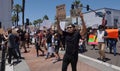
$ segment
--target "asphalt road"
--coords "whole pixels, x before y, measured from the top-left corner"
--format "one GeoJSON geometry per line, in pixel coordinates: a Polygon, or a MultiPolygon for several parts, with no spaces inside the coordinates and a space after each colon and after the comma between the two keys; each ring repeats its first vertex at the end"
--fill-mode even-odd
{"type": "MultiPolygon", "coordinates": [[[[106,46],[105,51],[105,52],[107,60],[106,62],[110,64],[115,65],[120,67],[120,40],[117,44],[117,55],[115,57],[114,55],[109,53],[109,50],[106,46]]],[[[88,45],[86,47],[87,51],[83,53],[82,54],[86,56],[91,57],[95,59],[99,58],[98,49],[97,45],[94,50],[92,50],[92,46],[88,45]]]]}

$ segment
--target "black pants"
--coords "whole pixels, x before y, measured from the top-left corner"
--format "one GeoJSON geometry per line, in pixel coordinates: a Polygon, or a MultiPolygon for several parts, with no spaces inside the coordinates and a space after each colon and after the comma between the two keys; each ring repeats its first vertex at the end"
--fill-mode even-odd
{"type": "Polygon", "coordinates": [[[21,57],[21,53],[19,47],[19,46],[15,48],[17,49],[15,49],[17,53],[19,58],[21,57]]]}
{"type": "Polygon", "coordinates": [[[62,71],[67,71],[67,66],[68,68],[69,63],[71,63],[72,69],[72,71],[77,71],[76,67],[77,68],[78,55],[78,54],[73,55],[69,55],[65,54],[63,58],[62,69],[62,71]]]}
{"type": "Polygon", "coordinates": [[[14,48],[8,48],[8,54],[9,58],[8,59],[8,63],[10,63],[11,65],[12,56],[14,56],[14,58],[18,59],[18,56],[14,48]]]}
{"type": "Polygon", "coordinates": [[[40,47],[37,43],[36,45],[36,52],[38,57],[39,55],[39,49],[43,54],[44,52],[40,47]]]}

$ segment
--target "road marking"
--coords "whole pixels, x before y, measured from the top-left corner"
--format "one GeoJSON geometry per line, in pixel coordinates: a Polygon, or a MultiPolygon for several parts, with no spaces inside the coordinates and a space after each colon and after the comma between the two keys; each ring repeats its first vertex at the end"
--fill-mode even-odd
{"type": "Polygon", "coordinates": [[[97,62],[97,63],[102,64],[108,67],[111,67],[112,68],[120,71],[120,67],[114,65],[101,61],[98,60],[84,55],[80,54],[79,55],[79,56],[84,58],[87,59],[88,59],[92,61],[97,62]]]}
{"type": "Polygon", "coordinates": [[[13,71],[13,65],[10,66],[10,64],[7,64],[5,70],[6,71],[13,71]]]}
{"type": "MultiPolygon", "coordinates": [[[[5,69],[5,71],[14,71],[13,65],[9,64],[7,60],[6,62],[5,69]]],[[[10,62],[13,63],[13,61],[10,62]]]]}

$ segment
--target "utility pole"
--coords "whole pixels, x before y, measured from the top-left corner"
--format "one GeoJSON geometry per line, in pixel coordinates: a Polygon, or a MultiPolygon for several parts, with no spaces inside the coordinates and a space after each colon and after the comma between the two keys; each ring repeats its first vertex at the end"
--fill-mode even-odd
{"type": "Polygon", "coordinates": [[[24,21],[24,17],[25,7],[25,0],[22,0],[22,24],[25,25],[24,21]]]}

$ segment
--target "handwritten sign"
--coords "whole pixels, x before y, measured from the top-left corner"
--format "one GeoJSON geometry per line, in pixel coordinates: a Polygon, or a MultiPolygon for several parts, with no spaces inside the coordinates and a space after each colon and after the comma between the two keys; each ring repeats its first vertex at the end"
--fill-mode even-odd
{"type": "Polygon", "coordinates": [[[66,13],[65,4],[60,5],[56,6],[56,16],[61,20],[65,19],[66,17],[66,13]]]}

